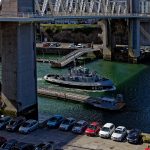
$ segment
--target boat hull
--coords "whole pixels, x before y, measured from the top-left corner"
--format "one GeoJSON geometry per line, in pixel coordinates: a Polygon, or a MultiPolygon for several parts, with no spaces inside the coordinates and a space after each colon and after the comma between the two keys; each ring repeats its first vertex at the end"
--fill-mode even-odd
{"type": "Polygon", "coordinates": [[[102,98],[97,98],[93,99],[88,99],[85,103],[95,108],[105,109],[110,110],[115,110],[113,111],[118,110],[122,109],[125,105],[126,105],[124,101],[123,100],[119,102],[117,102],[117,100],[113,98],[112,99],[111,101],[107,101],[106,99],[106,101],[102,98]]]}
{"type": "Polygon", "coordinates": [[[46,78],[48,77],[46,76],[45,75],[44,80],[49,83],[50,83],[64,87],[71,88],[82,89],[87,90],[91,90],[106,91],[111,91],[116,90],[116,87],[113,85],[108,85],[104,84],[104,85],[101,83],[97,82],[93,83],[88,83],[90,84],[83,82],[78,82],[66,81],[54,79],[53,77],[46,78]]]}

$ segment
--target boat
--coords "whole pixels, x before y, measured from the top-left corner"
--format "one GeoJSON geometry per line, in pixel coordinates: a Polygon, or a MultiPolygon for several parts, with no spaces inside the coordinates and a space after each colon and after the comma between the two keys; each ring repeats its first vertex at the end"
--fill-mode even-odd
{"type": "Polygon", "coordinates": [[[68,74],[64,75],[52,74],[48,74],[44,76],[44,80],[50,83],[65,87],[81,89],[90,90],[107,91],[117,90],[116,89],[116,88],[112,81],[111,80],[101,76],[97,75],[96,71],[92,72],[90,72],[88,68],[83,67],[79,66],[81,67],[75,67],[71,69],[68,69],[68,74]]]}
{"type": "Polygon", "coordinates": [[[118,110],[122,109],[125,105],[125,103],[123,99],[123,95],[121,94],[117,94],[116,98],[112,97],[102,97],[92,98],[88,99],[85,103],[90,105],[91,106],[98,108],[100,108],[110,110],[118,110]]]}

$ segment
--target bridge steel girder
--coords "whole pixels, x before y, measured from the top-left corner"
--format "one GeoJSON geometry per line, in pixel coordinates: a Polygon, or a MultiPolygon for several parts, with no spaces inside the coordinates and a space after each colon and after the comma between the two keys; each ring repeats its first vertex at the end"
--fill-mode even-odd
{"type": "MultiPolygon", "coordinates": [[[[30,22],[21,22],[23,23],[15,22],[0,22],[1,39],[2,63],[2,89],[1,96],[2,100],[6,105],[4,111],[12,112],[16,115],[22,115],[28,118],[33,118],[38,119],[38,115],[37,94],[37,81],[36,70],[35,35],[35,27],[34,23],[30,22]]],[[[2,9],[2,14],[7,16],[9,9],[15,16],[20,12],[28,13],[29,12],[34,13],[34,0],[8,0],[3,2],[2,9]]]]}

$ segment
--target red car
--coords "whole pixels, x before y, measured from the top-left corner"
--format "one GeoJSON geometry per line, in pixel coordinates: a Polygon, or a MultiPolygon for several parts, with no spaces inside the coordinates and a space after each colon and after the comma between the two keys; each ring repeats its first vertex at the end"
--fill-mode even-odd
{"type": "Polygon", "coordinates": [[[150,146],[149,144],[147,148],[144,149],[146,150],[150,150],[150,146]]]}
{"type": "Polygon", "coordinates": [[[85,131],[85,134],[88,136],[96,136],[99,132],[102,126],[100,123],[96,122],[92,122],[87,128],[85,131]]]}
{"type": "Polygon", "coordinates": [[[6,138],[5,138],[1,136],[0,137],[0,146],[6,142],[7,141],[6,138]]]}

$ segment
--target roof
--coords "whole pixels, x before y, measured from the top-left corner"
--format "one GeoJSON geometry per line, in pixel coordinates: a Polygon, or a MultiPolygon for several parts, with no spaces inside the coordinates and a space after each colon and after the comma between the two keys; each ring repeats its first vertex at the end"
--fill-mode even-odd
{"type": "Polygon", "coordinates": [[[123,126],[119,126],[115,129],[117,130],[121,130],[121,131],[126,128],[123,126]]]}
{"type": "Polygon", "coordinates": [[[111,126],[115,124],[112,123],[107,123],[102,127],[108,127],[109,128],[111,126]]]}
{"type": "Polygon", "coordinates": [[[76,123],[82,124],[87,121],[84,120],[80,120],[76,123]]]}

